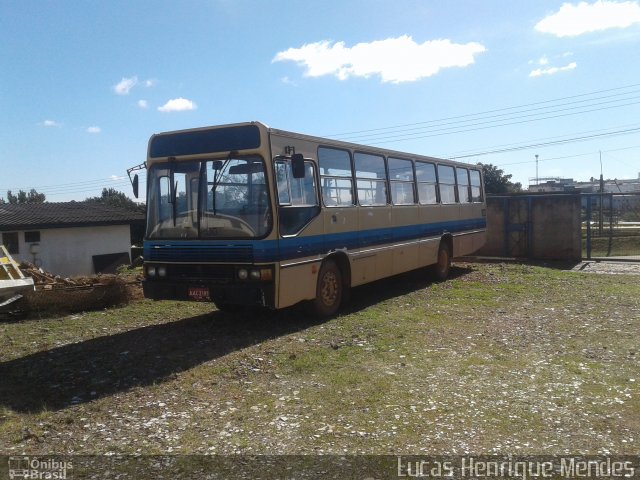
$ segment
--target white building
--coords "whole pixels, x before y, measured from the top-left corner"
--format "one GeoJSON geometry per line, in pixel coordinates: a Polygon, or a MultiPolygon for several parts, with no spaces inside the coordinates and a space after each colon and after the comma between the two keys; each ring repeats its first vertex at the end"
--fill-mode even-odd
{"type": "Polygon", "coordinates": [[[0,239],[14,259],[32,263],[52,273],[63,276],[78,276],[113,271],[116,266],[130,262],[131,239],[131,224],[143,224],[144,214],[95,203],[73,202],[64,203],[18,204],[0,204],[0,239]]]}

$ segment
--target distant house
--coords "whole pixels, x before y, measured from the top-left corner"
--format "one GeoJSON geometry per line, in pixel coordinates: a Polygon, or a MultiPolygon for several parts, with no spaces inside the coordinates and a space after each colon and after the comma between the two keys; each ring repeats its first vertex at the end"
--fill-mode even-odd
{"type": "Polygon", "coordinates": [[[131,226],[144,224],[144,214],[129,211],[97,203],[65,202],[66,203],[18,204],[0,204],[0,240],[16,260],[31,262],[47,271],[63,276],[77,276],[105,272],[112,272],[118,265],[130,262],[131,237],[131,226]]]}

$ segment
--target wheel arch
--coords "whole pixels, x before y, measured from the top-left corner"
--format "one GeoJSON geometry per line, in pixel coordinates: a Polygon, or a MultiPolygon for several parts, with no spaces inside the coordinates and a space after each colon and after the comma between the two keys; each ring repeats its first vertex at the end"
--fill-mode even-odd
{"type": "Polygon", "coordinates": [[[335,251],[326,256],[323,260],[323,264],[328,261],[333,261],[337,265],[340,270],[342,278],[342,282],[344,290],[347,291],[351,286],[351,266],[349,258],[346,252],[340,251],[335,251]]]}
{"type": "Polygon", "coordinates": [[[453,235],[450,233],[444,233],[441,238],[440,242],[443,243],[447,244],[449,248],[450,255],[453,259],[454,255],[454,246],[453,235]]]}

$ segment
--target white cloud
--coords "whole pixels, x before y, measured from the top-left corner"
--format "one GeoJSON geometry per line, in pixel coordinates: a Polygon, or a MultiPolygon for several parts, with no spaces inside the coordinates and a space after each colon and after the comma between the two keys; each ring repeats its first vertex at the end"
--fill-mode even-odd
{"type": "Polygon", "coordinates": [[[557,73],[573,70],[577,67],[577,62],[573,62],[563,67],[557,67],[541,68],[534,70],[530,72],[529,77],[539,77],[545,75],[553,75],[557,73]]]}
{"type": "Polygon", "coordinates": [[[143,99],[139,100],[138,99],[137,106],[142,109],[147,109],[148,107],[148,102],[145,100],[141,100],[143,99]]]}
{"type": "Polygon", "coordinates": [[[556,13],[549,15],[535,25],[535,29],[540,32],[552,34],[558,37],[572,37],[587,33],[614,28],[626,28],[636,23],[640,23],[640,3],[636,1],[625,1],[621,2],[606,0],[598,0],[593,3],[581,2],[575,5],[570,3],[564,3],[556,13]]]}
{"type": "Polygon", "coordinates": [[[116,94],[121,95],[128,95],[131,89],[138,84],[138,77],[134,76],[129,78],[123,77],[121,81],[113,87],[116,94]]]}
{"type": "Polygon", "coordinates": [[[54,127],[58,128],[62,127],[62,124],[56,121],[47,119],[42,122],[41,125],[45,127],[54,127]]]}
{"type": "Polygon", "coordinates": [[[193,101],[180,97],[181,98],[172,99],[168,101],[162,106],[157,108],[159,111],[164,112],[185,111],[194,110],[198,107],[193,101]]]}
{"type": "Polygon", "coordinates": [[[128,95],[133,88],[139,86],[143,86],[147,88],[154,87],[157,83],[157,79],[149,79],[144,81],[140,81],[136,75],[132,77],[123,77],[121,81],[117,84],[113,86],[113,90],[119,95],[128,95]]]}
{"type": "Polygon", "coordinates": [[[367,78],[373,75],[380,75],[382,82],[398,83],[413,81],[434,75],[444,68],[455,67],[465,67],[474,63],[474,55],[487,51],[485,47],[478,43],[456,44],[447,39],[433,40],[418,44],[410,36],[404,35],[396,38],[357,44],[352,47],[347,47],[344,42],[333,43],[328,41],[322,41],[304,45],[300,48],[293,48],[277,53],[271,62],[292,61],[306,68],[305,76],[314,77],[333,75],[342,80],[352,77],[362,77],[367,78]]]}
{"type": "Polygon", "coordinates": [[[282,77],[281,81],[286,85],[290,85],[296,87],[299,85],[293,80],[292,80],[287,76],[284,77],[282,77]]]}
{"type": "Polygon", "coordinates": [[[125,178],[124,176],[112,175],[110,176],[110,180],[115,181],[123,180],[125,178]]]}
{"type": "Polygon", "coordinates": [[[101,128],[98,126],[91,126],[86,129],[87,133],[96,134],[101,133],[101,128]]]}

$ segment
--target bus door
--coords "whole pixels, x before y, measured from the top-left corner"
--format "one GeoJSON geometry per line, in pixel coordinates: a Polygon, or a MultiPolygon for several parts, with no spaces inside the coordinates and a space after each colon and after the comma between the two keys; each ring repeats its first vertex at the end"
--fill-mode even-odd
{"type": "Polygon", "coordinates": [[[324,248],[323,242],[324,222],[319,201],[315,164],[310,160],[304,161],[305,173],[303,178],[294,178],[290,159],[276,159],[274,165],[277,190],[278,245],[280,263],[280,276],[278,298],[278,308],[292,305],[300,301],[315,298],[317,273],[324,248]]]}

